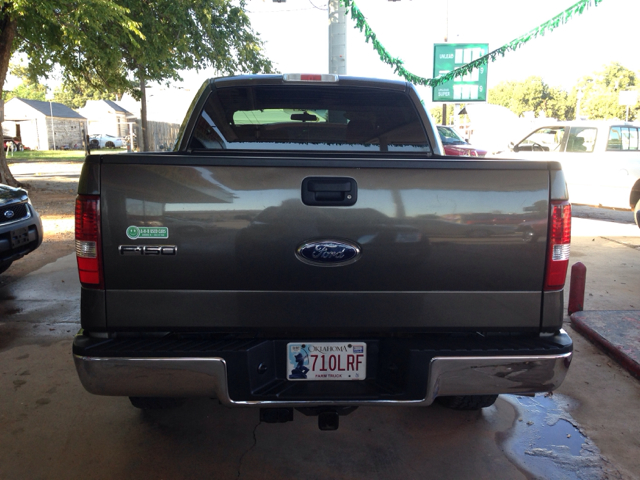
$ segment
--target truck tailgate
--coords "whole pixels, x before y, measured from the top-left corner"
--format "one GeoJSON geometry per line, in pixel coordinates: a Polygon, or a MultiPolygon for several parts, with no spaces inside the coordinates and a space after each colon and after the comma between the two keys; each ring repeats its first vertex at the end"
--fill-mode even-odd
{"type": "Polygon", "coordinates": [[[103,158],[100,168],[101,217],[107,327],[176,330],[265,330],[310,331],[321,327],[328,336],[334,327],[342,333],[390,330],[468,330],[481,329],[538,330],[541,322],[550,184],[550,173],[547,163],[484,161],[373,161],[351,162],[291,161],[289,166],[247,159],[169,155],[147,156],[139,163],[135,156],[117,155],[103,158]],[[353,206],[307,205],[302,201],[302,183],[307,178],[355,181],[358,198],[353,206]],[[302,245],[316,241],[356,246],[360,250],[355,261],[325,265],[304,260],[297,252],[302,245]]]}

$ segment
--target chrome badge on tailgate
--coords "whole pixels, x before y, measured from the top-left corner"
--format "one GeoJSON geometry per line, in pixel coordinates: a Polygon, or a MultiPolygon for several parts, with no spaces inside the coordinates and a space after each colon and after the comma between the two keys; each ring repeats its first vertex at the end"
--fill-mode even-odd
{"type": "Polygon", "coordinates": [[[307,264],[317,266],[340,266],[349,264],[357,261],[360,257],[361,251],[360,246],[354,243],[342,240],[341,241],[333,240],[320,240],[307,242],[299,246],[296,250],[296,255],[299,260],[307,264]]]}

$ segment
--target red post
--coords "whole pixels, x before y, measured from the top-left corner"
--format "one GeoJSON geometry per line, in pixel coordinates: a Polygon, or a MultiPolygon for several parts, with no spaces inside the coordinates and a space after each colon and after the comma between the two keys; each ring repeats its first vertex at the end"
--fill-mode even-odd
{"type": "Polygon", "coordinates": [[[586,276],[586,267],[582,262],[577,262],[572,266],[571,271],[570,289],[569,294],[568,313],[570,315],[575,312],[583,310],[584,303],[586,276]]]}

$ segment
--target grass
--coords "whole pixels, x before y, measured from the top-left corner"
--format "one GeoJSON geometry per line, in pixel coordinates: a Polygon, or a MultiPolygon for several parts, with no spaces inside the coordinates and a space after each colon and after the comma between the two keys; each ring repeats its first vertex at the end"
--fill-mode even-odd
{"type": "MultiPolygon", "coordinates": [[[[46,162],[84,162],[85,156],[84,150],[44,150],[42,151],[36,150],[27,151],[7,152],[7,163],[46,162]]],[[[125,149],[101,149],[92,151],[92,153],[108,154],[125,152],[125,149]]]]}

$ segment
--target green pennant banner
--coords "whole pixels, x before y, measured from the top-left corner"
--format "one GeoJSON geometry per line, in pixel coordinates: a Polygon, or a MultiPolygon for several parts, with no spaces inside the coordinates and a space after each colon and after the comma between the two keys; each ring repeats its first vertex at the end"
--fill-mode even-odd
{"type": "Polygon", "coordinates": [[[405,69],[402,59],[391,56],[377,38],[377,36],[368,23],[365,16],[353,0],[340,0],[360,31],[364,33],[366,42],[371,41],[381,60],[392,67],[397,74],[416,85],[435,87],[459,77],[462,77],[505,55],[507,52],[514,51],[531,40],[550,32],[569,21],[573,16],[581,14],[589,7],[598,5],[604,0],[581,0],[546,22],[531,30],[525,34],[473,61],[446,74],[429,79],[418,76],[405,69]]]}

